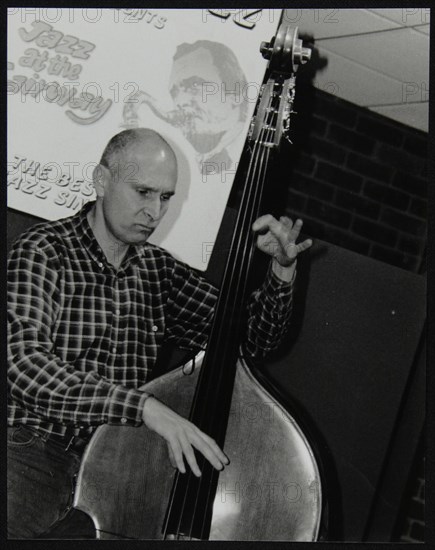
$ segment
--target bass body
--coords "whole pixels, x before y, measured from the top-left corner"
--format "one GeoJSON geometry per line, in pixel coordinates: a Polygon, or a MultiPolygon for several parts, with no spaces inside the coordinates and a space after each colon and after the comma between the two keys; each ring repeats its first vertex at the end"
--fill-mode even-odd
{"type": "MultiPolygon", "coordinates": [[[[318,538],[322,508],[322,487],[318,467],[309,442],[292,415],[257,380],[243,359],[238,359],[224,449],[231,462],[219,475],[212,511],[209,540],[259,540],[314,541],[318,538]]],[[[166,444],[162,438],[144,426],[138,428],[103,425],[97,429],[84,455],[78,479],[74,506],[92,517],[99,539],[166,539],[163,528],[175,476],[190,475],[176,473],[170,464],[166,444]]],[[[203,351],[194,360],[146,384],[142,389],[153,394],[183,416],[187,416],[195,390],[203,356],[203,351]]],[[[193,538],[180,532],[176,538],[193,538]]]]}

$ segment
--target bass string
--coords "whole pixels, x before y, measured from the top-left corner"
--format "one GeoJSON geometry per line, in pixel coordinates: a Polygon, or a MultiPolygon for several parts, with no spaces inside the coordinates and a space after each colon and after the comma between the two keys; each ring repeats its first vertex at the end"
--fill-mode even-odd
{"type": "MultiPolygon", "coordinates": [[[[188,476],[187,484],[185,491],[184,496],[180,510],[174,510],[175,504],[175,495],[182,475],[177,471],[175,475],[176,476],[172,493],[169,502],[167,520],[164,529],[164,537],[166,538],[170,515],[174,513],[178,514],[177,529],[177,537],[186,535],[180,533],[180,528],[186,505],[186,501],[191,481],[197,482],[196,478],[190,470],[184,474],[188,476]]],[[[250,174],[254,167],[253,159],[258,157],[253,155],[250,161],[248,174],[250,174]]],[[[194,514],[196,513],[199,496],[199,490],[197,490],[194,512],[194,514]]],[[[192,534],[194,516],[192,514],[192,521],[190,525],[190,530],[189,535],[191,538],[192,534]]],[[[244,191],[244,197],[242,200],[243,203],[246,199],[245,195],[249,189],[249,185],[246,185],[244,191]]],[[[200,465],[204,472],[204,467],[205,459],[203,459],[200,465]]],[[[228,271],[230,262],[227,262],[226,271],[228,271]]],[[[260,148],[256,143],[254,148],[260,148]]],[[[216,311],[220,311],[219,305],[216,311]]],[[[228,277],[225,273],[224,278],[228,277]]],[[[248,181],[251,176],[248,176],[248,181]]]]}
{"type": "MultiPolygon", "coordinates": [[[[262,197],[258,200],[255,213],[255,217],[256,219],[259,215],[262,201],[262,197]]],[[[244,285],[244,289],[242,293],[244,297],[246,295],[248,279],[246,278],[241,280],[244,285]]],[[[278,116],[277,114],[278,110],[273,110],[272,108],[271,112],[271,116],[278,120],[278,116]]],[[[254,247],[252,247],[250,252],[250,256],[252,257],[254,251],[254,247]]],[[[271,126],[276,128],[278,124],[277,120],[275,120],[275,124],[271,126]]],[[[262,184],[260,193],[262,194],[264,189],[264,185],[262,184]]],[[[287,78],[294,77],[294,73],[287,78]]],[[[250,266],[251,259],[250,257],[248,261],[250,266]]],[[[289,105],[292,106],[292,100],[289,105]]],[[[281,101],[285,101],[282,98],[281,101]]]]}
{"type": "MultiPolygon", "coordinates": [[[[223,320],[229,318],[229,313],[233,314],[239,304],[238,296],[240,279],[245,278],[243,274],[246,250],[252,248],[252,234],[251,230],[252,218],[256,199],[258,202],[258,175],[261,171],[269,155],[269,149],[261,145],[266,132],[271,133],[268,129],[263,126],[259,138],[255,143],[250,163],[235,229],[229,255],[224,274],[222,287],[216,309],[218,313],[215,317],[213,324],[210,341],[214,343],[209,348],[208,361],[213,361],[213,352],[215,353],[214,360],[218,359],[215,354],[219,354],[220,360],[231,343],[228,338],[223,338],[223,333],[227,328],[223,320]],[[237,276],[237,283],[233,282],[237,276]],[[222,345],[217,346],[216,341],[222,345]],[[260,155],[257,150],[261,151],[260,155]]],[[[215,383],[210,389],[214,393],[215,383]]],[[[217,370],[219,375],[223,370],[217,370]]],[[[269,98],[269,107],[272,98],[269,98]]],[[[220,378],[217,383],[220,384],[220,378]]]]}
{"type": "MultiPolygon", "coordinates": [[[[188,491],[192,481],[195,483],[196,487],[195,503],[190,523],[189,532],[190,539],[192,537],[193,525],[197,512],[200,494],[203,489],[205,481],[203,476],[199,482],[197,480],[193,475],[191,471],[189,471],[186,491],[182,509],[179,516],[178,527],[180,526],[184,512],[188,491]]],[[[206,458],[201,455],[197,458],[204,476],[205,472],[212,472],[212,469],[207,468],[206,458]]],[[[220,303],[217,308],[218,313],[222,311],[222,307],[228,308],[228,298],[226,294],[221,291],[220,296],[224,295],[226,299],[226,302],[223,307],[220,303]]],[[[214,386],[210,384],[205,392],[206,394],[205,402],[209,402],[210,398],[210,394],[214,386]]],[[[248,174],[255,170],[255,163],[253,163],[254,158],[257,159],[257,155],[251,157],[248,174]]],[[[209,499],[209,495],[212,485],[212,479],[207,484],[208,488],[207,497],[207,504],[209,499]]],[[[235,233],[238,241],[238,246],[231,249],[234,250],[239,248],[240,236],[239,232],[237,230],[235,233]]],[[[216,322],[217,314],[215,317],[215,322],[217,325],[222,327],[223,323],[219,318],[216,322]]],[[[204,531],[205,515],[204,514],[201,529],[202,534],[204,531]]],[[[250,190],[248,185],[245,185],[244,196],[250,190]]],[[[231,262],[227,262],[226,271],[230,268],[231,262]]],[[[227,351],[226,349],[221,350],[224,357],[227,351]]],[[[228,275],[224,274],[224,280],[228,280],[228,275]]],[[[245,196],[241,203],[245,203],[246,198],[245,196]]],[[[235,225],[240,228],[240,222],[235,225]]],[[[249,174],[247,180],[251,179],[249,174]]],[[[249,204],[249,196],[247,201],[249,204]]],[[[219,379],[218,386],[219,387],[220,381],[219,379]]],[[[255,148],[258,148],[257,143],[255,148]]],[[[219,392],[212,392],[217,394],[219,392]]]]}
{"type": "MultiPolygon", "coordinates": [[[[262,145],[265,136],[269,139],[273,132],[270,128],[270,120],[266,120],[266,127],[262,128],[256,148],[260,150],[262,154],[255,154],[251,157],[250,170],[246,180],[244,201],[243,199],[236,231],[237,235],[237,244],[231,251],[235,257],[235,262],[228,261],[227,268],[231,267],[230,277],[226,271],[225,278],[228,288],[224,288],[221,293],[223,297],[223,304],[218,304],[218,311],[222,314],[216,319],[217,328],[214,332],[213,346],[211,350],[212,358],[214,353],[214,359],[221,361],[231,344],[230,340],[224,332],[227,324],[222,321],[230,316],[234,317],[234,312],[239,308],[246,289],[247,281],[247,276],[255,247],[253,241],[251,227],[253,220],[253,214],[258,212],[263,189],[270,149],[262,145]],[[241,282],[243,282],[242,293],[240,292],[241,282]],[[220,344],[216,346],[216,340],[220,344]]],[[[210,389],[211,394],[205,402],[210,404],[213,395],[218,398],[215,386],[221,387],[221,381],[224,374],[224,369],[218,369],[217,374],[219,378],[210,389]]],[[[273,116],[273,112],[269,111],[269,117],[273,116]]]]}
{"type": "MultiPolygon", "coordinates": [[[[262,145],[263,136],[265,129],[263,128],[255,145],[256,148],[262,151],[261,156],[257,153],[253,153],[251,158],[250,169],[244,191],[235,234],[237,244],[232,243],[230,253],[233,259],[233,264],[231,261],[227,263],[227,269],[232,268],[231,275],[226,271],[224,278],[226,285],[221,295],[225,302],[225,306],[218,305],[219,309],[226,311],[230,305],[234,304],[232,297],[235,288],[234,281],[235,276],[240,277],[240,269],[237,264],[243,264],[243,255],[240,248],[248,248],[251,234],[252,213],[253,207],[252,202],[256,197],[255,192],[253,196],[252,191],[257,191],[258,187],[258,181],[254,184],[251,183],[258,171],[261,170],[264,163],[264,155],[265,149],[262,145]],[[251,159],[255,159],[253,164],[251,159]]],[[[223,329],[222,323],[218,319],[218,326],[223,329]]]]}
{"type": "MultiPolygon", "coordinates": [[[[246,265],[245,267],[248,271],[251,263],[252,257],[254,251],[254,247],[250,245],[249,252],[246,248],[243,252],[244,256],[243,261],[246,265]]],[[[215,495],[212,491],[212,484],[209,482],[207,495],[206,500],[206,507],[210,506],[210,501],[215,499],[215,495]]],[[[266,157],[265,163],[260,163],[265,165],[263,167],[267,167],[268,158],[270,154],[270,150],[266,150],[263,148],[264,155],[262,155],[266,157]]],[[[261,178],[261,183],[260,188],[264,183],[266,171],[264,168],[263,175],[259,174],[259,178],[261,178]]],[[[254,211],[258,213],[259,206],[257,202],[258,201],[254,201],[254,211]]],[[[245,283],[242,289],[242,297],[246,292],[246,287],[247,285],[245,276],[245,283]]],[[[258,192],[260,203],[261,199],[262,189],[259,189],[259,194],[258,192]]],[[[206,527],[203,523],[202,531],[203,533],[206,527]]],[[[239,287],[239,282],[242,276],[237,283],[238,286],[239,287]]],[[[238,287],[238,293],[239,295],[240,289],[238,287]]],[[[203,522],[205,521],[205,517],[203,517],[203,522]]],[[[203,463],[205,463],[205,459],[203,459],[203,463]]],[[[243,297],[240,301],[243,302],[243,297]]]]}
{"type": "MultiPolygon", "coordinates": [[[[231,311],[234,305],[243,302],[243,297],[246,291],[247,273],[249,270],[254,249],[253,243],[250,243],[245,234],[252,235],[251,226],[253,219],[253,212],[258,214],[270,151],[270,149],[265,147],[260,147],[265,133],[268,134],[268,140],[272,137],[271,120],[266,125],[266,129],[262,129],[262,136],[256,148],[261,148],[261,156],[257,155],[252,155],[255,160],[254,166],[251,164],[251,171],[256,175],[247,177],[249,196],[247,201],[249,208],[240,208],[244,215],[241,224],[243,229],[238,232],[239,237],[236,255],[241,266],[233,269],[230,284],[232,289],[236,288],[234,301],[230,301],[229,293],[225,293],[227,304],[226,303],[227,310],[229,301],[231,311]],[[236,274],[238,275],[236,284],[234,278],[236,274]],[[241,288],[241,280],[245,283],[241,288]],[[240,248],[243,248],[243,253],[240,252],[240,248]],[[251,181],[255,181],[254,185],[251,181]]],[[[220,358],[225,357],[225,352],[219,345],[219,352],[220,358]]],[[[207,502],[209,502],[212,485],[209,483],[209,493],[207,497],[207,502]]],[[[224,369],[220,368],[217,372],[223,376],[224,369]]],[[[218,392],[214,392],[215,399],[219,398],[218,392]]],[[[222,424],[226,424],[226,420],[222,417],[222,424]]],[[[219,385],[220,379],[216,387],[222,387],[219,385]]],[[[223,326],[220,322],[221,331],[223,326]]],[[[204,463],[206,459],[202,459],[204,463]]]]}
{"type": "Polygon", "coordinates": [[[164,521],[164,525],[162,529],[163,535],[163,539],[166,540],[168,533],[168,526],[171,515],[173,512],[175,493],[176,488],[178,483],[178,479],[180,474],[178,470],[175,473],[175,477],[169,499],[166,516],[164,521]]]}
{"type": "MultiPolygon", "coordinates": [[[[233,234],[232,242],[230,248],[230,253],[226,265],[223,278],[224,282],[216,305],[216,313],[212,323],[211,334],[209,344],[217,339],[222,340],[222,329],[224,328],[222,320],[222,312],[227,310],[229,298],[227,288],[230,281],[229,271],[234,269],[234,262],[231,257],[240,249],[240,229],[242,219],[241,214],[241,208],[236,223],[236,228],[233,234]]],[[[254,161],[258,158],[258,155],[253,153],[249,165],[248,174],[245,181],[249,181],[252,177],[252,173],[256,165],[254,161]]],[[[213,352],[217,347],[213,345],[209,345],[207,349],[207,362],[213,360],[213,352]]],[[[248,196],[250,189],[250,185],[245,185],[242,200],[242,204],[248,203],[248,196]]],[[[192,412],[198,410],[198,392],[196,392],[192,404],[192,412]]],[[[201,369],[200,378],[198,382],[198,388],[203,385],[202,380],[204,377],[205,369],[201,369]]],[[[257,142],[254,145],[254,150],[261,148],[257,142]]],[[[223,348],[219,348],[219,354],[223,352],[223,348]]]]}
{"type": "MultiPolygon", "coordinates": [[[[261,139],[256,148],[261,148],[261,159],[259,160],[259,155],[255,155],[255,162],[252,170],[254,173],[254,177],[247,177],[247,180],[256,180],[254,184],[248,183],[249,192],[248,203],[252,203],[249,208],[243,209],[244,213],[242,224],[243,229],[239,235],[237,251],[237,257],[242,256],[241,262],[242,267],[236,282],[234,284],[234,276],[238,272],[237,268],[233,269],[229,283],[236,287],[236,303],[243,301],[243,295],[245,290],[242,286],[242,296],[240,296],[240,283],[241,279],[246,279],[246,275],[245,271],[248,271],[252,255],[254,249],[251,243],[247,243],[246,232],[248,230],[251,235],[252,214],[258,212],[260,202],[270,153],[270,149],[261,145],[261,139]],[[244,249],[240,255],[240,248],[244,249]]],[[[210,500],[216,496],[212,492],[212,482],[207,483],[206,507],[210,506],[210,500]]],[[[205,457],[201,457],[202,466],[207,465],[207,471],[217,475],[212,468],[208,467],[205,457]]],[[[194,511],[195,515],[199,500],[199,489],[197,492],[194,511]]],[[[206,527],[204,524],[206,519],[203,514],[203,524],[201,530],[203,534],[206,527]]],[[[266,133],[271,134],[272,132],[267,128],[261,131],[262,134],[266,133]]],[[[190,536],[192,533],[192,520],[190,531],[190,536]]],[[[218,398],[218,392],[214,392],[215,396],[218,398]]],[[[219,372],[222,373],[224,369],[220,368],[219,372]]],[[[229,300],[227,300],[227,308],[229,300]]]]}
{"type": "MultiPolygon", "coordinates": [[[[265,132],[271,133],[269,129],[261,129],[261,138],[254,144],[254,149],[262,149],[262,153],[260,162],[258,153],[252,154],[249,165],[247,180],[242,199],[242,204],[246,201],[248,205],[253,202],[250,208],[240,208],[243,213],[243,217],[241,221],[238,219],[237,227],[243,226],[241,230],[237,232],[237,245],[235,248],[236,257],[240,258],[240,248],[244,246],[241,263],[245,270],[249,266],[253,252],[253,248],[252,243],[247,242],[246,233],[250,234],[250,226],[252,222],[252,212],[258,213],[270,150],[261,145],[261,139],[265,132]],[[253,179],[251,173],[257,174],[258,170],[257,180],[255,185],[250,184],[250,179],[253,179]],[[258,163],[260,164],[260,168],[258,169],[258,163]]],[[[186,500],[188,493],[188,489],[193,475],[189,468],[188,473],[183,475],[188,475],[187,487],[179,514],[177,534],[177,537],[186,535],[179,533],[181,523],[186,504],[186,500]]],[[[164,536],[166,539],[168,521],[169,517],[173,512],[175,492],[173,490],[170,500],[166,524],[164,528],[164,536]]],[[[198,487],[195,501],[195,505],[190,528],[189,536],[192,536],[193,523],[198,505],[200,488],[198,487]]],[[[230,287],[234,288],[234,278],[236,270],[233,268],[230,279],[230,287]]],[[[236,286],[236,297],[240,292],[240,284],[241,278],[239,273],[236,286]]],[[[225,292],[226,302],[224,306],[224,311],[227,312],[229,305],[229,294],[225,292]]],[[[208,482],[208,488],[207,501],[209,503],[212,484],[208,482]]],[[[180,473],[176,472],[175,489],[178,485],[180,473]]],[[[204,468],[205,458],[201,456],[202,467],[204,468]]],[[[224,280],[228,277],[227,273],[224,274],[224,280]]],[[[226,273],[230,263],[228,262],[226,268],[226,273]]],[[[222,322],[219,322],[222,330],[222,322]]],[[[206,518],[203,515],[203,522],[206,518]]],[[[241,293],[245,293],[244,288],[241,293]]],[[[246,280],[244,287],[246,289],[246,280]]]]}
{"type": "MultiPolygon", "coordinates": [[[[253,220],[257,218],[261,203],[269,159],[270,153],[270,148],[263,147],[261,163],[258,171],[257,182],[254,187],[255,191],[252,204],[247,221],[247,230],[248,234],[246,240],[243,250],[241,265],[241,270],[244,275],[237,277],[236,288],[236,295],[240,298],[236,301],[243,305],[248,281],[248,275],[252,261],[253,255],[255,251],[255,238],[252,233],[251,228],[253,220]]],[[[268,141],[274,132],[269,128],[270,124],[267,124],[265,131],[268,135],[268,141]]],[[[230,284],[234,285],[233,280],[230,284]]]]}
{"type": "MultiPolygon", "coordinates": [[[[207,359],[207,369],[213,368],[213,372],[201,387],[201,400],[200,407],[196,411],[195,420],[201,422],[200,428],[218,438],[218,443],[222,442],[217,431],[219,418],[225,423],[225,414],[221,415],[215,413],[221,407],[226,410],[226,404],[222,400],[222,392],[216,390],[226,387],[228,393],[233,382],[232,377],[233,368],[222,369],[220,365],[228,363],[227,359],[233,360],[236,345],[234,335],[235,331],[234,326],[232,331],[226,330],[227,325],[225,321],[232,312],[235,306],[240,303],[240,280],[235,280],[235,274],[244,277],[245,268],[242,263],[246,264],[246,250],[242,251],[239,243],[236,250],[239,261],[235,267],[229,280],[232,287],[232,293],[225,294],[226,300],[222,305],[220,310],[221,315],[217,322],[218,331],[214,333],[216,337],[209,345],[209,355],[207,359]],[[215,426],[209,426],[212,421],[215,426]]],[[[252,210],[252,199],[255,203],[258,184],[250,188],[250,206],[252,210]]],[[[256,178],[259,179],[258,163],[252,163],[256,178]]],[[[245,218],[244,225],[248,225],[248,229],[250,233],[251,220],[245,218]]],[[[264,163],[264,152],[260,157],[260,166],[264,163]]]]}
{"type": "MultiPolygon", "coordinates": [[[[261,198],[262,190],[270,150],[261,146],[261,154],[256,155],[253,167],[253,177],[249,178],[249,188],[248,207],[244,210],[238,244],[235,252],[237,260],[229,278],[230,291],[224,294],[226,298],[225,307],[222,315],[222,319],[237,318],[237,326],[233,327],[235,335],[232,342],[225,332],[225,323],[221,321],[218,325],[218,331],[217,342],[222,345],[215,345],[213,349],[216,362],[225,363],[226,356],[233,360],[234,349],[231,347],[238,338],[238,332],[241,321],[237,314],[243,303],[249,269],[254,249],[253,235],[251,229],[254,213],[261,198]]],[[[222,387],[222,380],[228,372],[217,365],[217,387],[222,387]]],[[[211,387],[212,395],[207,402],[214,396],[215,401],[221,397],[211,387]]],[[[266,128],[262,133],[270,133],[266,128]]]]}
{"type": "MultiPolygon", "coordinates": [[[[255,203],[254,208],[253,218],[256,219],[259,217],[262,201],[264,190],[264,186],[266,175],[267,169],[267,165],[263,171],[261,184],[259,185],[259,189],[258,196],[255,203]]],[[[249,272],[252,262],[255,250],[254,242],[250,244],[252,245],[246,250],[248,257],[246,261],[246,271],[249,272]]],[[[246,297],[248,284],[248,276],[239,279],[239,281],[242,286],[242,288],[240,292],[242,297],[240,301],[244,302],[246,297]]],[[[269,161],[270,149],[266,150],[267,156],[266,165],[269,161]]],[[[271,116],[274,117],[274,113],[272,112],[271,116]]],[[[273,136],[269,136],[269,138],[273,136]]]]}

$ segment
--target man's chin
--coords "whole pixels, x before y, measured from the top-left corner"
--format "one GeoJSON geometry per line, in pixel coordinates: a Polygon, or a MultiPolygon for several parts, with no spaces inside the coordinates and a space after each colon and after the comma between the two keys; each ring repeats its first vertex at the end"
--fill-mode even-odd
{"type": "Polygon", "coordinates": [[[143,229],[139,229],[138,233],[136,233],[135,238],[135,243],[131,243],[134,244],[145,244],[150,236],[152,235],[155,230],[155,228],[141,228],[143,229]]]}
{"type": "Polygon", "coordinates": [[[127,235],[126,233],[119,239],[127,245],[135,246],[139,246],[145,244],[150,236],[154,231],[154,229],[147,229],[139,230],[138,231],[136,227],[134,230],[130,230],[127,235]]]}
{"type": "Polygon", "coordinates": [[[130,241],[130,245],[137,246],[142,246],[146,244],[149,238],[149,236],[141,238],[138,238],[135,240],[130,241]]]}

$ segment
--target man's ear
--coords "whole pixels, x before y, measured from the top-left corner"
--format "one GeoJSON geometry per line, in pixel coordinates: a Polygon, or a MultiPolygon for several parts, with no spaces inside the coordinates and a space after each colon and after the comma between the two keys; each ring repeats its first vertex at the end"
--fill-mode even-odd
{"type": "Polygon", "coordinates": [[[100,164],[99,164],[94,168],[93,175],[93,182],[95,189],[97,197],[103,198],[105,190],[110,174],[110,170],[106,167],[100,164]]]}

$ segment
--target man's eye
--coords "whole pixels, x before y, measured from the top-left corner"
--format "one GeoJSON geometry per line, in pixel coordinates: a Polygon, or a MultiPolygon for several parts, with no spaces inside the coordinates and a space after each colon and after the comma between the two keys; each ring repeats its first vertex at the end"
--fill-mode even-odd
{"type": "Polygon", "coordinates": [[[162,195],[161,197],[161,201],[165,202],[170,200],[171,196],[172,195],[162,195]]]}
{"type": "Polygon", "coordinates": [[[148,190],[144,189],[137,189],[137,192],[141,195],[146,195],[150,192],[148,190]]]}
{"type": "Polygon", "coordinates": [[[194,82],[190,84],[186,89],[187,92],[193,94],[197,94],[201,92],[202,88],[201,83],[197,82],[194,82]]]}

